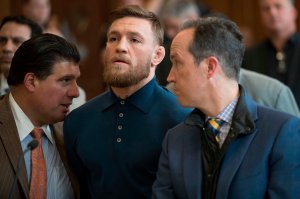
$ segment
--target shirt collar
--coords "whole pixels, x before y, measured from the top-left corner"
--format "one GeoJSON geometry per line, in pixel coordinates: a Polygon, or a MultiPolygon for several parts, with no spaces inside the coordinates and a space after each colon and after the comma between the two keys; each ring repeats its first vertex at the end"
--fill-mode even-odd
{"type": "Polygon", "coordinates": [[[232,117],[239,97],[236,97],[235,99],[231,101],[221,113],[219,113],[217,117],[221,119],[230,124],[231,124],[232,120],[232,117]]]}
{"type": "Polygon", "coordinates": [[[7,79],[5,77],[3,73],[1,73],[0,76],[0,94],[3,94],[1,93],[5,94],[5,90],[9,89],[9,87],[7,83],[7,79]]]}
{"type": "MultiPolygon", "coordinates": [[[[292,45],[292,46],[297,45],[300,41],[300,34],[297,32],[296,32],[290,36],[286,42],[284,46],[284,49],[289,46],[292,45]]],[[[276,48],[275,47],[269,38],[266,41],[268,46],[269,45],[275,52],[276,50],[276,48]]]]}
{"type": "Polygon", "coordinates": [[[133,105],[145,113],[147,113],[150,109],[153,103],[154,94],[153,96],[153,94],[156,87],[158,86],[154,77],[153,79],[146,84],[146,85],[130,96],[124,100],[123,100],[119,98],[114,94],[112,90],[109,91],[104,98],[105,98],[103,104],[103,109],[105,109],[116,103],[120,101],[125,101],[125,103],[129,103],[133,105]]]}
{"type": "MultiPolygon", "coordinates": [[[[34,126],[30,120],[17,103],[14,99],[11,93],[9,95],[9,101],[12,111],[14,117],[18,132],[21,143],[25,137],[27,137],[34,128],[34,126]]],[[[50,140],[51,143],[53,143],[53,140],[51,132],[50,127],[49,125],[45,125],[41,127],[45,133],[46,137],[50,140]]]]}
{"type": "MultiPolygon", "coordinates": [[[[185,121],[186,124],[193,125],[198,125],[202,127],[204,127],[206,121],[212,117],[207,117],[198,109],[194,109],[190,115],[185,121]]],[[[224,110],[217,115],[217,118],[219,118],[230,124],[232,123],[232,118],[236,107],[238,102],[239,96],[238,96],[229,103],[224,110]]]]}

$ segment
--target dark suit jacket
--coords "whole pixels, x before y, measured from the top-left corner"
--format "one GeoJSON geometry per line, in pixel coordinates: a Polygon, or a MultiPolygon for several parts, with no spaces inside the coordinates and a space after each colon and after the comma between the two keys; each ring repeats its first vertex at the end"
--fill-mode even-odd
{"type": "MultiPolygon", "coordinates": [[[[244,96],[244,103],[238,102],[236,109],[239,107],[240,111],[235,111],[231,128],[231,132],[240,132],[236,138],[230,142],[223,158],[220,168],[216,191],[216,199],[299,199],[300,193],[300,120],[296,117],[267,108],[258,105],[247,96],[244,96]]],[[[199,118],[199,122],[192,124],[187,121],[169,130],[163,143],[163,150],[160,158],[159,167],[156,180],[153,186],[153,198],[158,199],[202,199],[203,177],[202,151],[201,135],[203,132],[203,123],[199,118]]]]}
{"type": "MultiPolygon", "coordinates": [[[[9,99],[7,94],[0,102],[0,198],[7,199],[12,187],[13,181],[15,177],[18,160],[19,157],[24,155],[23,154],[20,141],[13,115],[9,103],[9,99]]],[[[75,197],[79,199],[79,188],[77,180],[73,172],[68,163],[66,153],[65,153],[63,144],[62,125],[59,123],[51,126],[56,145],[60,155],[70,179],[74,192],[75,197]]],[[[20,165],[20,171],[16,191],[14,194],[14,198],[23,199],[29,199],[29,186],[27,178],[25,163],[23,158],[20,165]]]]}

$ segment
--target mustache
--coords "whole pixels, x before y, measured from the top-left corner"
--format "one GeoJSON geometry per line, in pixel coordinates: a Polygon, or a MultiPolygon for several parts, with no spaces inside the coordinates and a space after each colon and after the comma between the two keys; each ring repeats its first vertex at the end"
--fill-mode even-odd
{"type": "Polygon", "coordinates": [[[0,52],[0,57],[3,58],[8,58],[12,59],[14,55],[14,53],[8,52],[2,52],[1,54],[0,52]]]}
{"type": "Polygon", "coordinates": [[[128,58],[124,56],[114,56],[113,58],[112,56],[111,62],[123,62],[127,64],[130,64],[131,62],[132,61],[128,58]]]}

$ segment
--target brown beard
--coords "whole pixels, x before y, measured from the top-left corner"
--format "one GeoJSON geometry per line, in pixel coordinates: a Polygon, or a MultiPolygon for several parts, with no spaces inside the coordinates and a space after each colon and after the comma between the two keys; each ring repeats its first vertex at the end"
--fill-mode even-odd
{"type": "Polygon", "coordinates": [[[104,69],[103,76],[104,82],[111,86],[119,88],[123,88],[135,85],[141,81],[142,80],[148,77],[150,72],[150,67],[151,63],[150,58],[146,61],[148,62],[143,66],[133,67],[131,64],[129,70],[120,74],[121,66],[115,67],[114,66],[113,70],[107,62],[104,69]]]}

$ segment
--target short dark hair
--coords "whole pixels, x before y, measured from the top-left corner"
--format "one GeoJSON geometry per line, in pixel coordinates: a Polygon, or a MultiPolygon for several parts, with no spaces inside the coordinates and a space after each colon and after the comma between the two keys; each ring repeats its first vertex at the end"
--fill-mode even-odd
{"type": "Polygon", "coordinates": [[[31,38],[36,36],[42,34],[43,31],[41,27],[35,22],[23,16],[7,16],[3,18],[0,25],[0,29],[2,29],[2,28],[6,23],[13,22],[18,23],[16,24],[26,25],[30,28],[31,32],[31,38]]]}
{"type": "Polygon", "coordinates": [[[11,66],[8,77],[7,81],[9,86],[13,86],[18,85],[23,83],[24,78],[27,73],[34,73],[38,78],[42,80],[47,78],[53,72],[53,68],[54,64],[60,61],[69,61],[79,65],[80,60],[80,56],[78,51],[75,45],[69,42],[63,38],[52,34],[46,33],[30,39],[24,42],[17,50],[12,60],[11,66]]]}
{"type": "Polygon", "coordinates": [[[115,10],[110,13],[109,23],[109,27],[110,27],[112,23],[116,20],[126,17],[133,17],[145,19],[149,21],[151,23],[155,38],[159,44],[159,45],[163,45],[164,39],[164,31],[159,19],[154,13],[146,10],[140,7],[135,5],[130,5],[132,6],[127,6],[119,8],[115,10]]]}
{"type": "Polygon", "coordinates": [[[214,56],[218,58],[221,66],[224,72],[229,78],[233,78],[238,80],[239,74],[240,69],[244,53],[244,46],[242,41],[243,37],[237,25],[233,22],[229,20],[218,17],[207,17],[205,18],[200,18],[196,20],[187,22],[183,25],[182,29],[195,28],[194,36],[192,41],[189,47],[189,50],[193,56],[196,64],[198,64],[205,58],[210,56],[214,56]]]}

